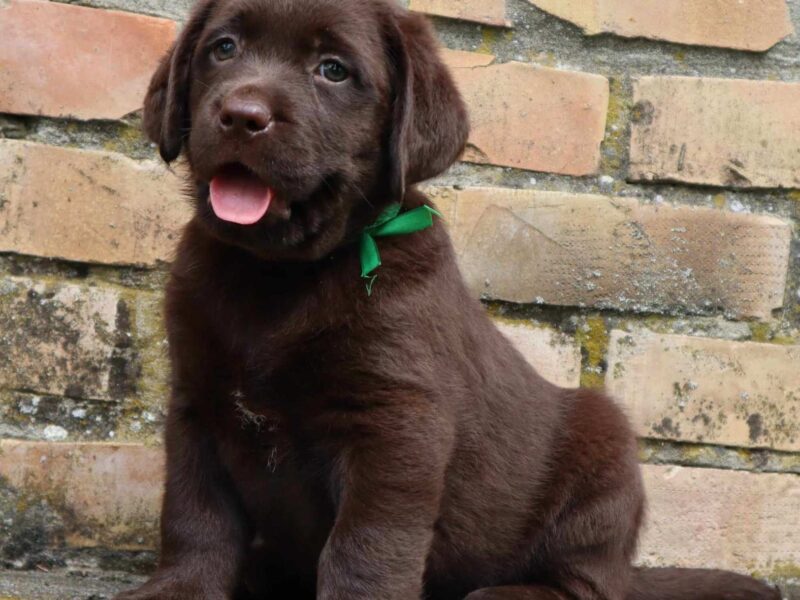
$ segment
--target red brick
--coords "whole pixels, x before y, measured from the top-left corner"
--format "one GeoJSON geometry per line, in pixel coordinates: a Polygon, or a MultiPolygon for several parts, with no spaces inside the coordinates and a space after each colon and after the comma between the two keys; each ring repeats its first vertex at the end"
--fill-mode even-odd
{"type": "Polygon", "coordinates": [[[485,55],[475,55],[472,60],[462,52],[445,51],[444,55],[469,106],[472,131],[464,159],[471,162],[571,175],[588,175],[597,172],[600,159],[600,145],[604,137],[609,95],[609,80],[599,75],[540,67],[522,63],[486,64],[492,58],[485,55]]]}
{"type": "Polygon", "coordinates": [[[126,387],[126,374],[113,368],[113,360],[118,344],[127,343],[127,332],[123,326],[125,312],[131,309],[117,289],[73,284],[65,282],[49,282],[7,276],[0,279],[0,357],[0,388],[26,390],[36,393],[100,400],[108,400],[120,396],[119,384],[126,387]]]}
{"type": "Polygon", "coordinates": [[[433,189],[429,190],[447,218],[460,264],[469,286],[477,296],[514,302],[642,310],[725,311],[733,316],[766,318],[783,305],[792,233],[791,224],[770,216],[737,214],[713,209],[644,204],[636,199],[500,188],[469,188],[462,190],[433,189]]]}
{"type": "Polygon", "coordinates": [[[540,325],[534,326],[524,321],[518,321],[507,319],[496,319],[495,323],[503,335],[507,337],[528,362],[543,377],[556,385],[573,388],[580,386],[581,358],[580,347],[575,339],[540,325]]]}
{"type": "Polygon", "coordinates": [[[408,9],[432,15],[451,18],[498,26],[508,26],[509,23],[506,18],[506,11],[505,0],[410,0],[408,9]]]}
{"type": "Polygon", "coordinates": [[[608,362],[607,385],[609,392],[623,403],[639,434],[646,437],[689,442],[700,442],[747,447],[764,447],[787,451],[800,451],[800,346],[787,346],[674,335],[664,335],[638,330],[631,333],[612,331],[608,362]]]}
{"type": "Polygon", "coordinates": [[[137,162],[119,154],[55,147],[19,141],[0,140],[0,251],[13,252],[85,262],[148,265],[171,259],[183,226],[191,217],[190,203],[181,194],[181,179],[154,161],[137,162]]]}
{"type": "Polygon", "coordinates": [[[44,499],[52,510],[61,515],[67,529],[67,544],[82,547],[99,545],[121,548],[153,548],[156,544],[163,475],[163,453],[161,449],[135,445],[113,444],[57,444],[0,440],[0,476],[22,500],[44,499]]]}
{"type": "Polygon", "coordinates": [[[609,33],[631,38],[640,37],[686,44],[723,47],[754,51],[766,51],[794,31],[785,0],[671,0],[667,3],[643,2],[639,0],[528,0],[540,8],[577,25],[590,35],[609,33]]]}
{"type": "Polygon", "coordinates": [[[644,477],[649,499],[647,526],[640,548],[640,562],[650,566],[671,566],[730,569],[746,573],[758,571],[764,574],[781,576],[781,565],[800,565],[800,476],[789,474],[758,474],[723,470],[656,466],[644,466],[644,477]]]}
{"type": "Polygon", "coordinates": [[[743,188],[783,187],[800,188],[800,152],[797,147],[800,136],[800,84],[764,81],[677,77],[644,77],[635,82],[634,91],[635,111],[632,128],[630,164],[630,177],[635,180],[662,180],[743,188]]]}
{"type": "MultiPolygon", "coordinates": [[[[795,509],[800,493],[800,478],[794,475],[756,474],[731,471],[645,465],[643,470],[650,505],[639,557],[641,563],[652,566],[675,565],[689,567],[723,568],[749,572],[756,569],[769,573],[783,564],[795,564],[800,561],[800,513],[795,509]],[[684,499],[676,504],[675,497],[684,499]]],[[[106,444],[54,444],[5,440],[0,443],[0,475],[21,499],[46,499],[50,506],[65,517],[68,544],[75,546],[105,545],[109,547],[148,548],[155,547],[163,476],[163,454],[161,449],[134,445],[106,444]]]]}
{"type": "Polygon", "coordinates": [[[61,3],[35,0],[6,0],[0,7],[0,112],[94,119],[117,119],[140,108],[150,78],[159,60],[169,47],[176,33],[176,25],[172,21],[122,12],[81,7],[61,3]]]}

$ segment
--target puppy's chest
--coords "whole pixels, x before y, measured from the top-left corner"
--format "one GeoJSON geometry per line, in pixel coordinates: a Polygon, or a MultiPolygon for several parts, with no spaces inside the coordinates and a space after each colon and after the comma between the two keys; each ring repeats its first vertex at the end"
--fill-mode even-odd
{"type": "Polygon", "coordinates": [[[223,425],[221,438],[230,443],[231,464],[260,463],[264,474],[275,473],[282,461],[282,457],[292,452],[295,440],[303,433],[297,429],[303,424],[297,418],[298,414],[309,411],[307,396],[300,386],[294,387],[291,383],[295,378],[294,369],[262,362],[257,369],[249,367],[245,361],[233,365],[230,375],[221,383],[217,409],[214,413],[219,416],[223,425]]]}
{"type": "Polygon", "coordinates": [[[319,401],[332,377],[330,361],[324,358],[328,351],[320,348],[311,340],[301,340],[291,343],[267,341],[234,351],[229,355],[226,381],[222,390],[228,405],[243,427],[269,433],[278,431],[291,416],[304,415],[310,417],[321,408],[319,401]]]}
{"type": "Polygon", "coordinates": [[[270,537],[276,536],[274,514],[284,515],[285,526],[294,530],[281,532],[280,539],[299,533],[314,539],[315,532],[306,530],[309,522],[327,522],[331,510],[330,481],[333,456],[317,423],[319,406],[309,394],[317,385],[309,383],[309,376],[298,382],[297,365],[274,365],[269,371],[263,370],[232,378],[226,391],[222,437],[219,446],[222,461],[248,513],[261,530],[271,531],[270,537]]]}
{"type": "Polygon", "coordinates": [[[254,476],[272,478],[309,463],[327,459],[313,454],[317,448],[325,447],[328,417],[343,389],[348,390],[349,366],[357,362],[347,327],[318,322],[300,315],[269,310],[269,302],[264,312],[256,314],[245,306],[231,306],[227,314],[242,316],[214,328],[218,345],[213,361],[215,407],[209,415],[220,432],[221,444],[226,447],[226,461],[232,471],[241,472],[243,478],[254,476]]]}
{"type": "Polygon", "coordinates": [[[330,492],[332,458],[284,412],[260,407],[258,412],[252,411],[234,397],[228,429],[218,446],[221,460],[250,520],[265,540],[288,539],[298,535],[302,544],[311,543],[322,534],[310,527],[310,523],[328,523],[332,518],[334,500],[330,492]]]}
{"type": "Polygon", "coordinates": [[[328,391],[333,379],[331,362],[319,357],[329,353],[310,339],[280,344],[267,340],[262,343],[251,343],[245,348],[238,348],[226,357],[226,376],[219,381],[216,415],[220,417],[223,424],[223,438],[234,441],[234,445],[242,447],[248,458],[255,458],[261,463],[264,473],[275,473],[289,455],[298,458],[297,446],[308,447],[322,441],[318,425],[327,410],[328,391]]]}
{"type": "Polygon", "coordinates": [[[345,369],[359,360],[354,349],[349,328],[326,323],[316,323],[302,315],[272,315],[268,313],[257,318],[242,320],[235,329],[224,329],[218,337],[222,340],[220,355],[227,378],[227,388],[224,390],[244,419],[274,411],[306,414],[320,409],[319,401],[326,395],[332,381],[339,379],[345,369]]]}
{"type": "Polygon", "coordinates": [[[227,382],[214,417],[219,420],[218,427],[219,437],[218,444],[223,462],[237,485],[244,490],[261,490],[265,492],[276,482],[297,478],[297,472],[309,461],[308,434],[303,420],[298,418],[299,413],[308,412],[304,395],[287,391],[283,383],[274,381],[278,374],[270,377],[232,378],[227,382]]]}

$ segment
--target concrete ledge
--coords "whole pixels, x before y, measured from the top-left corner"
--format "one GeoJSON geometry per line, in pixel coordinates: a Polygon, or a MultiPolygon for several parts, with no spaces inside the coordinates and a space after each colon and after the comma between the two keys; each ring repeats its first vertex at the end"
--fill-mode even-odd
{"type": "Polygon", "coordinates": [[[37,571],[32,572],[0,571],[0,600],[107,600],[122,591],[135,587],[143,582],[146,578],[119,572],[73,572],[63,571],[46,573],[37,571]]]}

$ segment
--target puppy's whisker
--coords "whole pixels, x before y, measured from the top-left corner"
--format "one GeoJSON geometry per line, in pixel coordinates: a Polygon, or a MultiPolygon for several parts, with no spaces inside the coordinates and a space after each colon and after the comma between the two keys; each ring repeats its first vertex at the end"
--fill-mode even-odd
{"type": "Polygon", "coordinates": [[[368,198],[357,184],[353,184],[353,186],[355,190],[361,197],[365,202],[366,204],[372,208],[374,208],[374,205],[368,198]]]}
{"type": "Polygon", "coordinates": [[[199,84],[209,90],[212,89],[210,85],[199,79],[200,78],[195,77],[194,80],[194,82],[199,84]]]}

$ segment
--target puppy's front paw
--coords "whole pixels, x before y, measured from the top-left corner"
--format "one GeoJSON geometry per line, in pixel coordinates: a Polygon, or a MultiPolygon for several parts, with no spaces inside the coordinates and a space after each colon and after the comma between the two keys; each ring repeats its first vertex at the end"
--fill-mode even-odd
{"type": "Polygon", "coordinates": [[[227,595],[219,591],[214,591],[212,587],[201,582],[192,582],[176,576],[158,574],[138,589],[123,592],[116,596],[113,600],[229,600],[227,595]]]}

